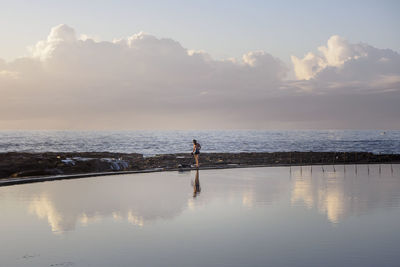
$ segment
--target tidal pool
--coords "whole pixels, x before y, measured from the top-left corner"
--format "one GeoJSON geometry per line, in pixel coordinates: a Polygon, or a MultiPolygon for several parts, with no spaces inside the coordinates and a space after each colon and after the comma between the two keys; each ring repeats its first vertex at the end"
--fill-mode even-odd
{"type": "Polygon", "coordinates": [[[0,266],[205,266],[400,266],[400,165],[358,165],[342,166],[326,166],[281,167],[193,171],[184,173],[170,172],[109,176],[0,187],[0,266]]]}

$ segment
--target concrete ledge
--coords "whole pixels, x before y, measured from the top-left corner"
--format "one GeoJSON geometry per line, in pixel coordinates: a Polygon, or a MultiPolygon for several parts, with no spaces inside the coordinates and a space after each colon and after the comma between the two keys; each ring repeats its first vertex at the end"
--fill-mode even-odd
{"type": "MultiPolygon", "coordinates": [[[[196,168],[155,168],[151,169],[130,171],[99,172],[90,173],[74,174],[66,175],[44,176],[30,177],[8,178],[0,179],[0,187],[4,186],[8,186],[21,184],[42,182],[59,180],[74,179],[86,178],[102,176],[121,175],[127,174],[146,173],[162,172],[171,171],[187,171],[196,170],[196,168]]],[[[337,166],[344,165],[356,165],[353,163],[346,164],[276,164],[254,165],[234,165],[208,166],[198,168],[201,170],[225,169],[242,168],[272,167],[279,167],[302,166],[326,166],[333,165],[337,166]]],[[[357,163],[357,165],[380,165],[377,163],[357,163]]],[[[381,163],[384,164],[392,164],[390,163],[381,163]]],[[[398,163],[393,162],[394,165],[398,163]]]]}

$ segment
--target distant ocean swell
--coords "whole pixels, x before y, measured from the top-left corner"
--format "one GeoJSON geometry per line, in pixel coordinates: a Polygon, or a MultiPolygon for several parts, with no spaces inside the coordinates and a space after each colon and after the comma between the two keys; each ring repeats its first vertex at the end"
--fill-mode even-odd
{"type": "Polygon", "coordinates": [[[23,152],[83,152],[102,151],[128,153],[139,153],[147,155],[189,152],[192,147],[191,142],[195,137],[202,145],[202,152],[266,152],[289,151],[361,151],[379,153],[400,153],[400,131],[379,131],[371,130],[367,131],[349,130],[343,131],[339,130],[319,131],[310,130],[292,131],[265,131],[243,130],[233,130],[229,131],[0,131],[0,152],[10,152],[14,151],[23,152]]]}

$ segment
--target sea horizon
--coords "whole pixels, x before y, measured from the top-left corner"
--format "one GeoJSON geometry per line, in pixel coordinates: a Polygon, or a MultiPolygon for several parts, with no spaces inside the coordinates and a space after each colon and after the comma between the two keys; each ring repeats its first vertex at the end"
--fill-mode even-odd
{"type": "Polygon", "coordinates": [[[242,130],[236,130],[123,130],[119,131],[113,130],[87,130],[83,131],[69,130],[21,130],[17,131],[11,130],[0,130],[0,152],[104,152],[137,153],[147,155],[181,153],[190,152],[192,139],[197,139],[202,145],[202,152],[224,152],[228,153],[249,152],[274,152],[297,151],[307,151],[324,152],[328,151],[347,152],[353,151],[383,153],[400,153],[400,130],[242,130]]]}

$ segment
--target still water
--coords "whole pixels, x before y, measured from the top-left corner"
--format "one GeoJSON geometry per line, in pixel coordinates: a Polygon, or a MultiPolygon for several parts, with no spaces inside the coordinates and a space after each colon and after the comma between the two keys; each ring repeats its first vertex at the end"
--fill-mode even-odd
{"type": "Polygon", "coordinates": [[[1,241],[0,266],[219,266],[400,266],[400,165],[358,165],[340,166],[325,166],[282,167],[214,170],[204,170],[179,173],[171,172],[109,176],[21,185],[0,188],[0,237],[1,241]]]}

